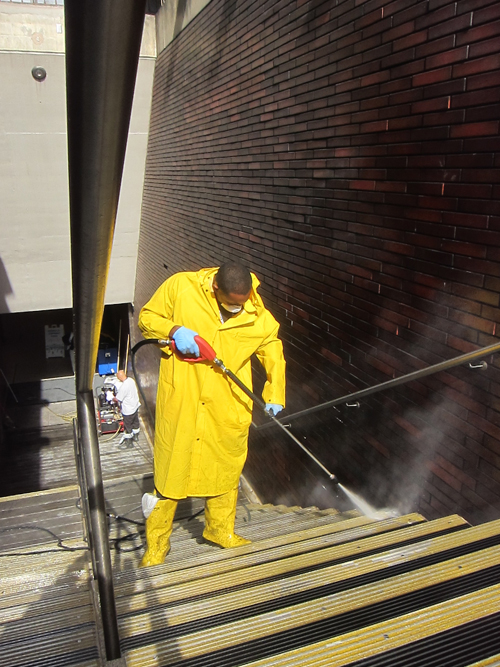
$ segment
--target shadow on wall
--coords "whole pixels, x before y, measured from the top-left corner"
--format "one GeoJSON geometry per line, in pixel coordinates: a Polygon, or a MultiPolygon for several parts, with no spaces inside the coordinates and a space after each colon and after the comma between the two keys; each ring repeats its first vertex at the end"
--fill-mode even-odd
{"type": "Polygon", "coordinates": [[[14,293],[4,264],[0,257],[0,313],[6,313],[10,312],[7,301],[7,296],[14,293]]]}
{"type": "MultiPolygon", "coordinates": [[[[184,22],[186,15],[190,13],[191,0],[178,0],[177,4],[174,28],[173,33],[173,44],[167,48],[169,63],[166,73],[163,92],[167,98],[175,73],[179,49],[180,45],[176,41],[176,37],[182,32],[184,22]]],[[[221,58],[223,51],[221,47],[228,25],[231,21],[237,6],[237,0],[225,0],[220,22],[215,37],[212,50],[212,56],[208,61],[205,61],[204,66],[207,70],[207,78],[214,76],[218,71],[221,58]]],[[[196,64],[196,58],[194,58],[192,63],[196,64]]]]}
{"type": "MultiPolygon", "coordinates": [[[[2,360],[0,356],[0,451],[2,450],[5,439],[5,427],[7,420],[6,406],[10,390],[4,370],[2,367],[2,360]]],[[[0,257],[0,314],[9,312],[7,301],[7,296],[14,293],[11,285],[2,259],[0,257]]],[[[3,332],[0,328],[0,346],[3,347],[3,332]]]]}
{"type": "Polygon", "coordinates": [[[237,0],[225,0],[223,9],[221,15],[221,19],[216,34],[213,54],[214,54],[208,66],[208,76],[213,77],[218,73],[222,55],[224,52],[222,47],[224,38],[228,31],[228,26],[231,22],[237,7],[237,0]]]}
{"type": "Polygon", "coordinates": [[[168,50],[169,63],[166,74],[163,89],[163,93],[167,99],[169,92],[176,67],[177,56],[178,52],[178,44],[175,40],[181,31],[186,13],[190,5],[190,0],[178,0],[176,10],[175,22],[172,39],[173,39],[173,43],[168,50]]]}
{"type": "MultiPolygon", "coordinates": [[[[340,481],[379,509],[388,508],[404,513],[418,510],[429,520],[457,512],[474,524],[497,519],[500,515],[500,475],[498,471],[498,453],[500,449],[500,423],[498,403],[498,358],[492,356],[483,370],[460,366],[360,400],[359,410],[339,406],[339,423],[319,423],[307,425],[303,420],[292,421],[292,431],[307,439],[308,446],[321,461],[338,476],[340,481]]],[[[339,363],[330,362],[326,354],[322,363],[310,353],[300,365],[292,349],[288,361],[287,415],[382,382],[468,351],[437,343],[433,336],[424,337],[428,327],[414,323],[407,329],[400,326],[397,332],[405,347],[390,357],[388,353],[389,342],[395,350],[396,338],[386,333],[377,340],[373,335],[377,316],[383,317],[383,306],[375,300],[367,306],[363,321],[365,327],[357,335],[367,352],[346,358],[339,353],[339,363]],[[340,377],[338,368],[345,372],[345,378],[340,377]]],[[[249,455],[253,466],[265,468],[267,455],[276,457],[284,495],[289,492],[295,496],[301,485],[300,473],[281,461],[296,458],[292,448],[269,441],[269,453],[262,447],[262,460],[249,455]]],[[[311,503],[308,483],[295,501],[299,504],[311,503]]],[[[439,330],[444,320],[436,322],[433,313],[426,315],[426,324],[439,330]]],[[[441,306],[439,292],[431,292],[433,312],[441,306]]],[[[323,342],[319,331],[314,341],[318,350],[323,342]]],[[[499,340],[487,337],[482,344],[495,344],[499,340]]],[[[462,334],[463,328],[453,325],[454,334],[462,334]]],[[[259,489],[263,498],[267,498],[266,489],[259,489]]],[[[277,486],[269,479],[269,489],[277,486]]]]}
{"type": "Polygon", "coordinates": [[[191,0],[178,0],[177,5],[176,15],[173,34],[173,40],[181,32],[185,15],[190,8],[191,0]]]}
{"type": "MultiPolygon", "coordinates": [[[[463,421],[463,408],[458,407],[437,378],[427,379],[428,385],[421,382],[364,398],[357,409],[341,406],[336,417],[331,410],[292,422],[294,435],[302,439],[318,458],[337,474],[340,481],[354,490],[378,509],[391,508],[402,514],[417,511],[430,519],[457,512],[474,524],[499,518],[500,512],[494,471],[481,461],[480,454],[487,451],[478,432],[471,424],[463,421]]],[[[448,381],[460,385],[473,371],[455,368],[455,377],[448,373],[448,381]]],[[[477,383],[488,381],[485,374],[474,378],[477,383]]],[[[291,480],[296,472],[288,470],[291,480]]]]}

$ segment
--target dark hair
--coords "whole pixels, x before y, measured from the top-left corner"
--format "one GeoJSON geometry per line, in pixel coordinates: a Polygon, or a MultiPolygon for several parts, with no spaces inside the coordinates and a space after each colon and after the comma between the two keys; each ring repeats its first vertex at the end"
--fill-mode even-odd
{"type": "Polygon", "coordinates": [[[227,295],[232,294],[245,295],[252,289],[252,278],[249,270],[241,264],[234,262],[227,262],[220,267],[215,277],[219,289],[227,295]]]}

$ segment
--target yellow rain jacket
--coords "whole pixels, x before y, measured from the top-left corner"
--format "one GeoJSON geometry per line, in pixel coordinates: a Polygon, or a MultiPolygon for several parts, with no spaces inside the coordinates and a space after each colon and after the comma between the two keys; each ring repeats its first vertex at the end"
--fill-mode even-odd
{"type": "MultiPolygon", "coordinates": [[[[236,487],[247,455],[248,428],[251,422],[252,401],[218,368],[207,362],[190,363],[179,359],[165,348],[161,358],[156,408],[156,423],[154,451],[156,488],[165,497],[179,499],[191,496],[212,496],[224,494],[236,487]]],[[[175,325],[184,326],[196,332],[209,343],[226,366],[238,376],[246,386],[252,389],[251,356],[255,353],[265,368],[267,378],[262,397],[268,403],[285,404],[285,364],[281,342],[277,337],[279,326],[257,293],[258,279],[252,274],[253,285],[251,293],[241,312],[222,323],[218,304],[211,284],[219,268],[174,274],[160,287],[141,311],[138,324],[146,338],[166,338],[175,325]]]]}

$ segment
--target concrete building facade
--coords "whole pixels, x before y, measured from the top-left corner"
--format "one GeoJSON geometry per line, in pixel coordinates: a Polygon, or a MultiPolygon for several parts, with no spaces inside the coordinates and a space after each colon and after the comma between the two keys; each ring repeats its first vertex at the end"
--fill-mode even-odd
{"type": "MultiPolygon", "coordinates": [[[[0,72],[2,83],[0,114],[0,199],[2,203],[0,227],[0,313],[35,311],[71,308],[71,286],[66,123],[65,65],[64,52],[64,17],[62,4],[22,4],[11,2],[0,2],[0,72]],[[35,67],[45,70],[45,78],[35,79],[32,72],[35,67]]],[[[107,304],[128,303],[133,301],[138,238],[153,77],[156,53],[154,16],[146,16],[127,151],[106,300],[107,304]]]]}

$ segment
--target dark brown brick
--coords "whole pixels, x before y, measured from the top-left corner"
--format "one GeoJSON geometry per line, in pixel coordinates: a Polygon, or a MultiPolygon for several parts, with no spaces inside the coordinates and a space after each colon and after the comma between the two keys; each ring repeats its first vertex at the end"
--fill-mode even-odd
{"type": "Polygon", "coordinates": [[[442,22],[432,26],[429,29],[429,40],[437,39],[450,34],[456,33],[467,28],[471,25],[472,15],[466,13],[442,22]]]}
{"type": "Polygon", "coordinates": [[[457,126],[450,128],[450,136],[455,137],[489,136],[498,134],[498,132],[500,121],[488,121],[490,122],[472,123],[467,123],[457,126]]]}
{"type": "MultiPolygon", "coordinates": [[[[229,17],[227,2],[213,0],[157,58],[140,235],[135,304],[136,312],[168,273],[212,265],[233,257],[248,263],[262,280],[261,294],[280,322],[287,357],[289,405],[297,409],[495,342],[500,289],[500,79],[499,8],[492,0],[358,1],[312,3],[263,0],[237,4],[229,17]]],[[[372,492],[376,470],[384,484],[375,483],[383,504],[385,483],[395,471],[410,470],[422,482],[414,485],[421,507],[432,513],[458,512],[472,519],[492,510],[500,494],[500,362],[494,358],[485,374],[461,367],[370,398],[364,423],[330,425],[315,443],[343,477],[372,492]],[[330,439],[342,444],[332,452],[330,439]]],[[[250,443],[260,451],[248,464],[262,494],[272,470],[274,484],[302,504],[315,503],[302,481],[293,489],[294,468],[314,478],[299,456],[264,438],[250,443]]],[[[398,499],[403,499],[408,486],[402,484],[398,499]]]]}
{"type": "Polygon", "coordinates": [[[431,85],[438,82],[448,81],[451,77],[452,72],[451,67],[441,67],[441,68],[419,74],[413,75],[412,86],[426,86],[431,85]]]}
{"type": "Polygon", "coordinates": [[[500,53],[486,57],[476,59],[469,62],[453,66],[453,77],[467,77],[476,74],[487,72],[498,69],[500,64],[500,53]]]}
{"type": "Polygon", "coordinates": [[[489,5],[487,4],[491,4],[483,1],[478,3],[471,2],[471,0],[467,0],[469,5],[473,5],[470,9],[474,11],[473,18],[473,24],[474,26],[493,21],[500,18],[500,8],[494,2],[491,6],[485,7],[482,9],[479,8],[481,4],[489,5]]]}

